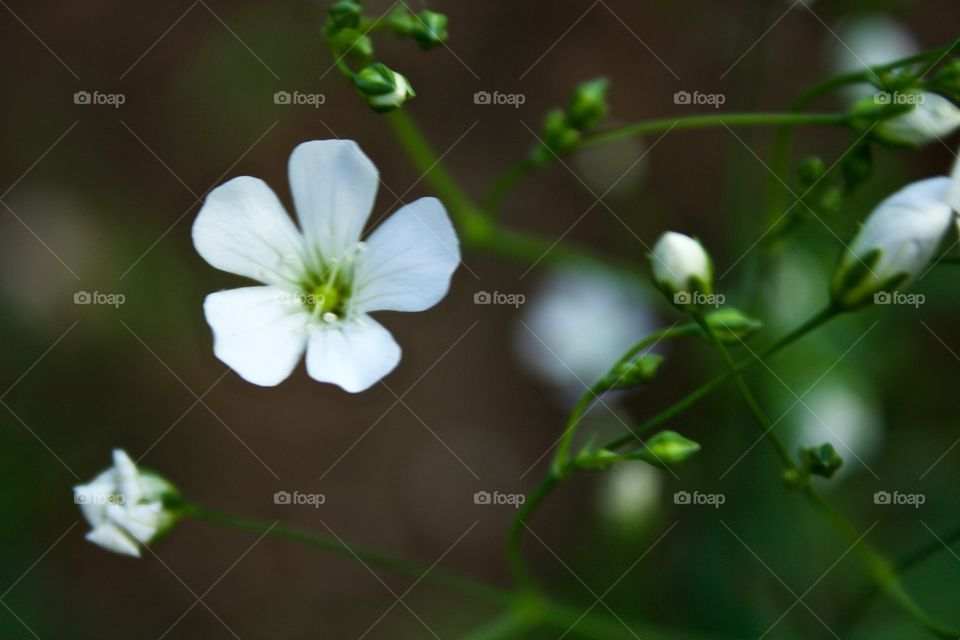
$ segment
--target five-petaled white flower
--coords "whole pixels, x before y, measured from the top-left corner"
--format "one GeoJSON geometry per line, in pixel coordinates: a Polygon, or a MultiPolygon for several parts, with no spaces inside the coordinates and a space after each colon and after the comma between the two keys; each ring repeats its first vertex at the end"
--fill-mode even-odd
{"type": "Polygon", "coordinates": [[[435,198],[423,198],[401,208],[361,242],[361,234],[373,208],[379,178],[376,168],[353,141],[326,140],[303,143],[292,152],[288,169],[294,204],[300,224],[299,231],[272,190],[261,179],[238,177],[211,191],[193,226],[193,240],[198,253],[215,268],[260,281],[263,285],[216,292],[205,298],[204,313],[214,333],[214,354],[250,383],[272,387],[288,377],[306,352],[306,372],[316,380],[335,384],[350,392],[362,392],[393,370],[402,352],[390,333],[367,314],[378,310],[421,311],[432,307],[445,296],[460,258],[458,238],[442,204],[435,198]]]}
{"type": "Polygon", "coordinates": [[[91,528],[85,539],[108,550],[121,554],[140,557],[140,545],[145,545],[170,529],[178,516],[166,507],[164,501],[178,495],[174,487],[164,479],[154,474],[141,471],[123,450],[113,450],[113,466],[100,474],[88,484],[74,487],[75,501],[80,507],[91,528]]]}

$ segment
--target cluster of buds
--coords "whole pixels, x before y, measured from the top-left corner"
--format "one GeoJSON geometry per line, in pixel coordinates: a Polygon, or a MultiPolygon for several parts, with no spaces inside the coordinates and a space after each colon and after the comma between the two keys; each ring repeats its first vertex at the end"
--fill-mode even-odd
{"type": "Polygon", "coordinates": [[[599,125],[609,112],[606,96],[609,83],[606,78],[598,78],[581,84],[574,90],[566,109],[555,109],[546,116],[543,129],[543,146],[537,149],[536,154],[544,159],[568,151],[578,144],[583,134],[599,125]]]}
{"type": "MultiPolygon", "coordinates": [[[[379,113],[388,112],[399,108],[416,95],[410,82],[406,77],[382,63],[374,60],[373,42],[368,35],[380,21],[364,18],[362,6],[355,0],[340,0],[331,6],[324,30],[324,35],[338,60],[338,65],[343,73],[350,78],[358,91],[372,109],[379,113]],[[362,64],[361,70],[354,72],[344,61],[345,57],[362,64]]],[[[412,38],[423,49],[430,49],[445,42],[447,35],[447,16],[427,10],[415,13],[403,7],[395,11],[385,22],[396,34],[412,38]]]]}
{"type": "Polygon", "coordinates": [[[573,465],[578,468],[592,470],[605,470],[620,462],[631,460],[641,460],[651,465],[662,468],[667,468],[683,462],[698,452],[702,448],[699,444],[675,432],[667,430],[658,433],[650,438],[638,449],[625,453],[619,453],[606,449],[593,450],[589,444],[573,458],[573,465]]]}

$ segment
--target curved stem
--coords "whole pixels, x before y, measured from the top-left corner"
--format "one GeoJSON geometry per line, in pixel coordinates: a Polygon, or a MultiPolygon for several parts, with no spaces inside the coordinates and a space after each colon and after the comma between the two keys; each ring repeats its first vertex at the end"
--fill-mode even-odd
{"type": "Polygon", "coordinates": [[[436,584],[499,605],[507,605],[513,601],[513,594],[490,585],[439,569],[431,569],[373,550],[348,544],[335,536],[328,536],[289,526],[250,518],[246,518],[211,510],[190,504],[183,507],[183,514],[212,523],[262,535],[299,543],[354,560],[371,567],[383,569],[399,575],[436,584]]]}
{"type": "MultiPolygon", "coordinates": [[[[855,549],[870,578],[903,611],[923,627],[938,637],[955,639],[960,637],[960,631],[951,629],[932,619],[904,588],[895,568],[891,565],[864,540],[866,532],[862,533],[818,492],[809,481],[809,477],[805,477],[803,489],[806,498],[855,549]]],[[[741,394],[758,423],[784,463],[786,469],[800,471],[783,442],[773,429],[774,425],[759,404],[725,347],[713,334],[709,326],[699,313],[693,313],[694,317],[711,336],[716,347],[728,364],[730,372],[734,375],[741,394]]]]}
{"type": "MultiPolygon", "coordinates": [[[[824,125],[840,126],[847,124],[846,114],[753,113],[731,113],[727,114],[703,114],[691,116],[653,119],[595,133],[584,138],[563,154],[568,154],[586,148],[639,136],[676,130],[697,129],[715,127],[772,126],[824,125]]],[[[553,163],[557,159],[553,153],[535,157],[530,156],[510,168],[496,180],[484,200],[484,208],[494,216],[497,212],[510,189],[537,170],[553,163]]]]}

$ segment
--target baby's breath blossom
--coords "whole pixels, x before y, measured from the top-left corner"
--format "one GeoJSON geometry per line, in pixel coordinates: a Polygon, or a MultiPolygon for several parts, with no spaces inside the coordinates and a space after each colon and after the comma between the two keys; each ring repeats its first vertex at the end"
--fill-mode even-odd
{"type": "Polygon", "coordinates": [[[75,487],[75,501],[80,507],[91,528],[85,539],[106,549],[120,554],[139,557],[141,546],[149,543],[170,529],[177,519],[177,514],[168,507],[167,503],[178,495],[173,486],[163,478],[152,473],[141,471],[123,450],[113,450],[113,466],[100,474],[88,484],[75,487]]]}
{"type": "Polygon", "coordinates": [[[361,242],[361,234],[373,207],[379,179],[377,169],[353,141],[309,141],[296,147],[289,160],[289,176],[300,229],[293,222],[272,190],[261,179],[237,177],[210,192],[193,226],[193,240],[199,254],[214,267],[261,282],[265,286],[253,286],[212,293],[205,299],[204,312],[214,334],[214,354],[248,381],[261,386],[274,386],[288,377],[306,352],[307,374],[319,381],[335,384],[350,392],[364,391],[394,369],[402,352],[390,333],[367,314],[377,311],[423,311],[446,296],[452,275],[460,259],[458,238],[442,204],[434,198],[423,198],[401,208],[361,242]]]}
{"type": "Polygon", "coordinates": [[[708,295],[712,293],[713,268],[711,259],[699,241],[683,234],[671,231],[664,233],[653,248],[650,258],[654,279],[659,288],[677,305],[683,307],[693,307],[693,300],[696,295],[708,295]]]}
{"type": "Polygon", "coordinates": [[[875,137],[892,144],[918,147],[950,135],[960,127],[960,108],[943,96],[929,92],[914,91],[892,95],[882,93],[877,95],[890,102],[896,99],[908,101],[913,106],[909,110],[878,123],[872,133],[875,137]]]}

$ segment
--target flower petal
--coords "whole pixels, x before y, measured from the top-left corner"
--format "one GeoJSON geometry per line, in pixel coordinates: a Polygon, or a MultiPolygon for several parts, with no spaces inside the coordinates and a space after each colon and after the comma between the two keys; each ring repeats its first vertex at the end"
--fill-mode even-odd
{"type": "Polygon", "coordinates": [[[135,464],[125,451],[116,448],[113,452],[114,469],[116,476],[116,482],[120,493],[124,501],[134,504],[138,502],[142,499],[143,495],[139,472],[135,464]]]}
{"type": "Polygon", "coordinates": [[[310,248],[326,260],[337,259],[359,240],[364,226],[372,210],[377,190],[379,178],[377,169],[354,141],[325,140],[303,143],[295,148],[289,160],[289,178],[298,217],[310,248]]]}
{"type": "Polygon", "coordinates": [[[308,374],[316,380],[335,384],[352,393],[364,391],[392,371],[400,361],[401,349],[389,332],[377,322],[366,316],[360,316],[352,320],[319,326],[310,336],[307,352],[306,363],[308,374]]]}
{"type": "Polygon", "coordinates": [[[955,213],[960,214],[960,158],[955,163],[951,174],[947,197],[948,201],[955,213]]]}
{"type": "Polygon", "coordinates": [[[268,284],[284,284],[297,279],[302,269],[304,249],[303,238],[273,191],[261,180],[249,177],[237,177],[210,192],[193,226],[192,234],[195,247],[202,257],[214,267],[268,284]]]}
{"type": "Polygon", "coordinates": [[[366,242],[367,250],[359,259],[355,279],[354,305],[357,310],[364,313],[377,310],[422,311],[438,303],[448,292],[452,275],[460,261],[459,242],[453,226],[441,202],[434,198],[422,198],[400,209],[373,232],[366,242]]]}
{"type": "Polygon", "coordinates": [[[113,524],[105,523],[95,528],[86,534],[85,538],[89,541],[115,553],[136,557],[140,557],[140,549],[134,540],[125,532],[113,524]]]}
{"type": "Polygon", "coordinates": [[[305,307],[300,304],[293,295],[277,287],[264,286],[235,289],[208,294],[204,304],[205,316],[213,331],[215,355],[249,382],[263,386],[274,386],[288,377],[298,363],[306,345],[306,327],[309,317],[305,307]]]}
{"type": "Polygon", "coordinates": [[[163,507],[161,503],[156,502],[148,504],[111,505],[106,509],[110,521],[136,540],[145,544],[151,541],[156,535],[160,527],[163,516],[163,507]]]}
{"type": "Polygon", "coordinates": [[[74,487],[75,502],[80,505],[82,513],[90,525],[95,528],[106,521],[106,507],[114,498],[118,491],[115,471],[111,468],[99,474],[94,480],[87,484],[74,487]]]}

